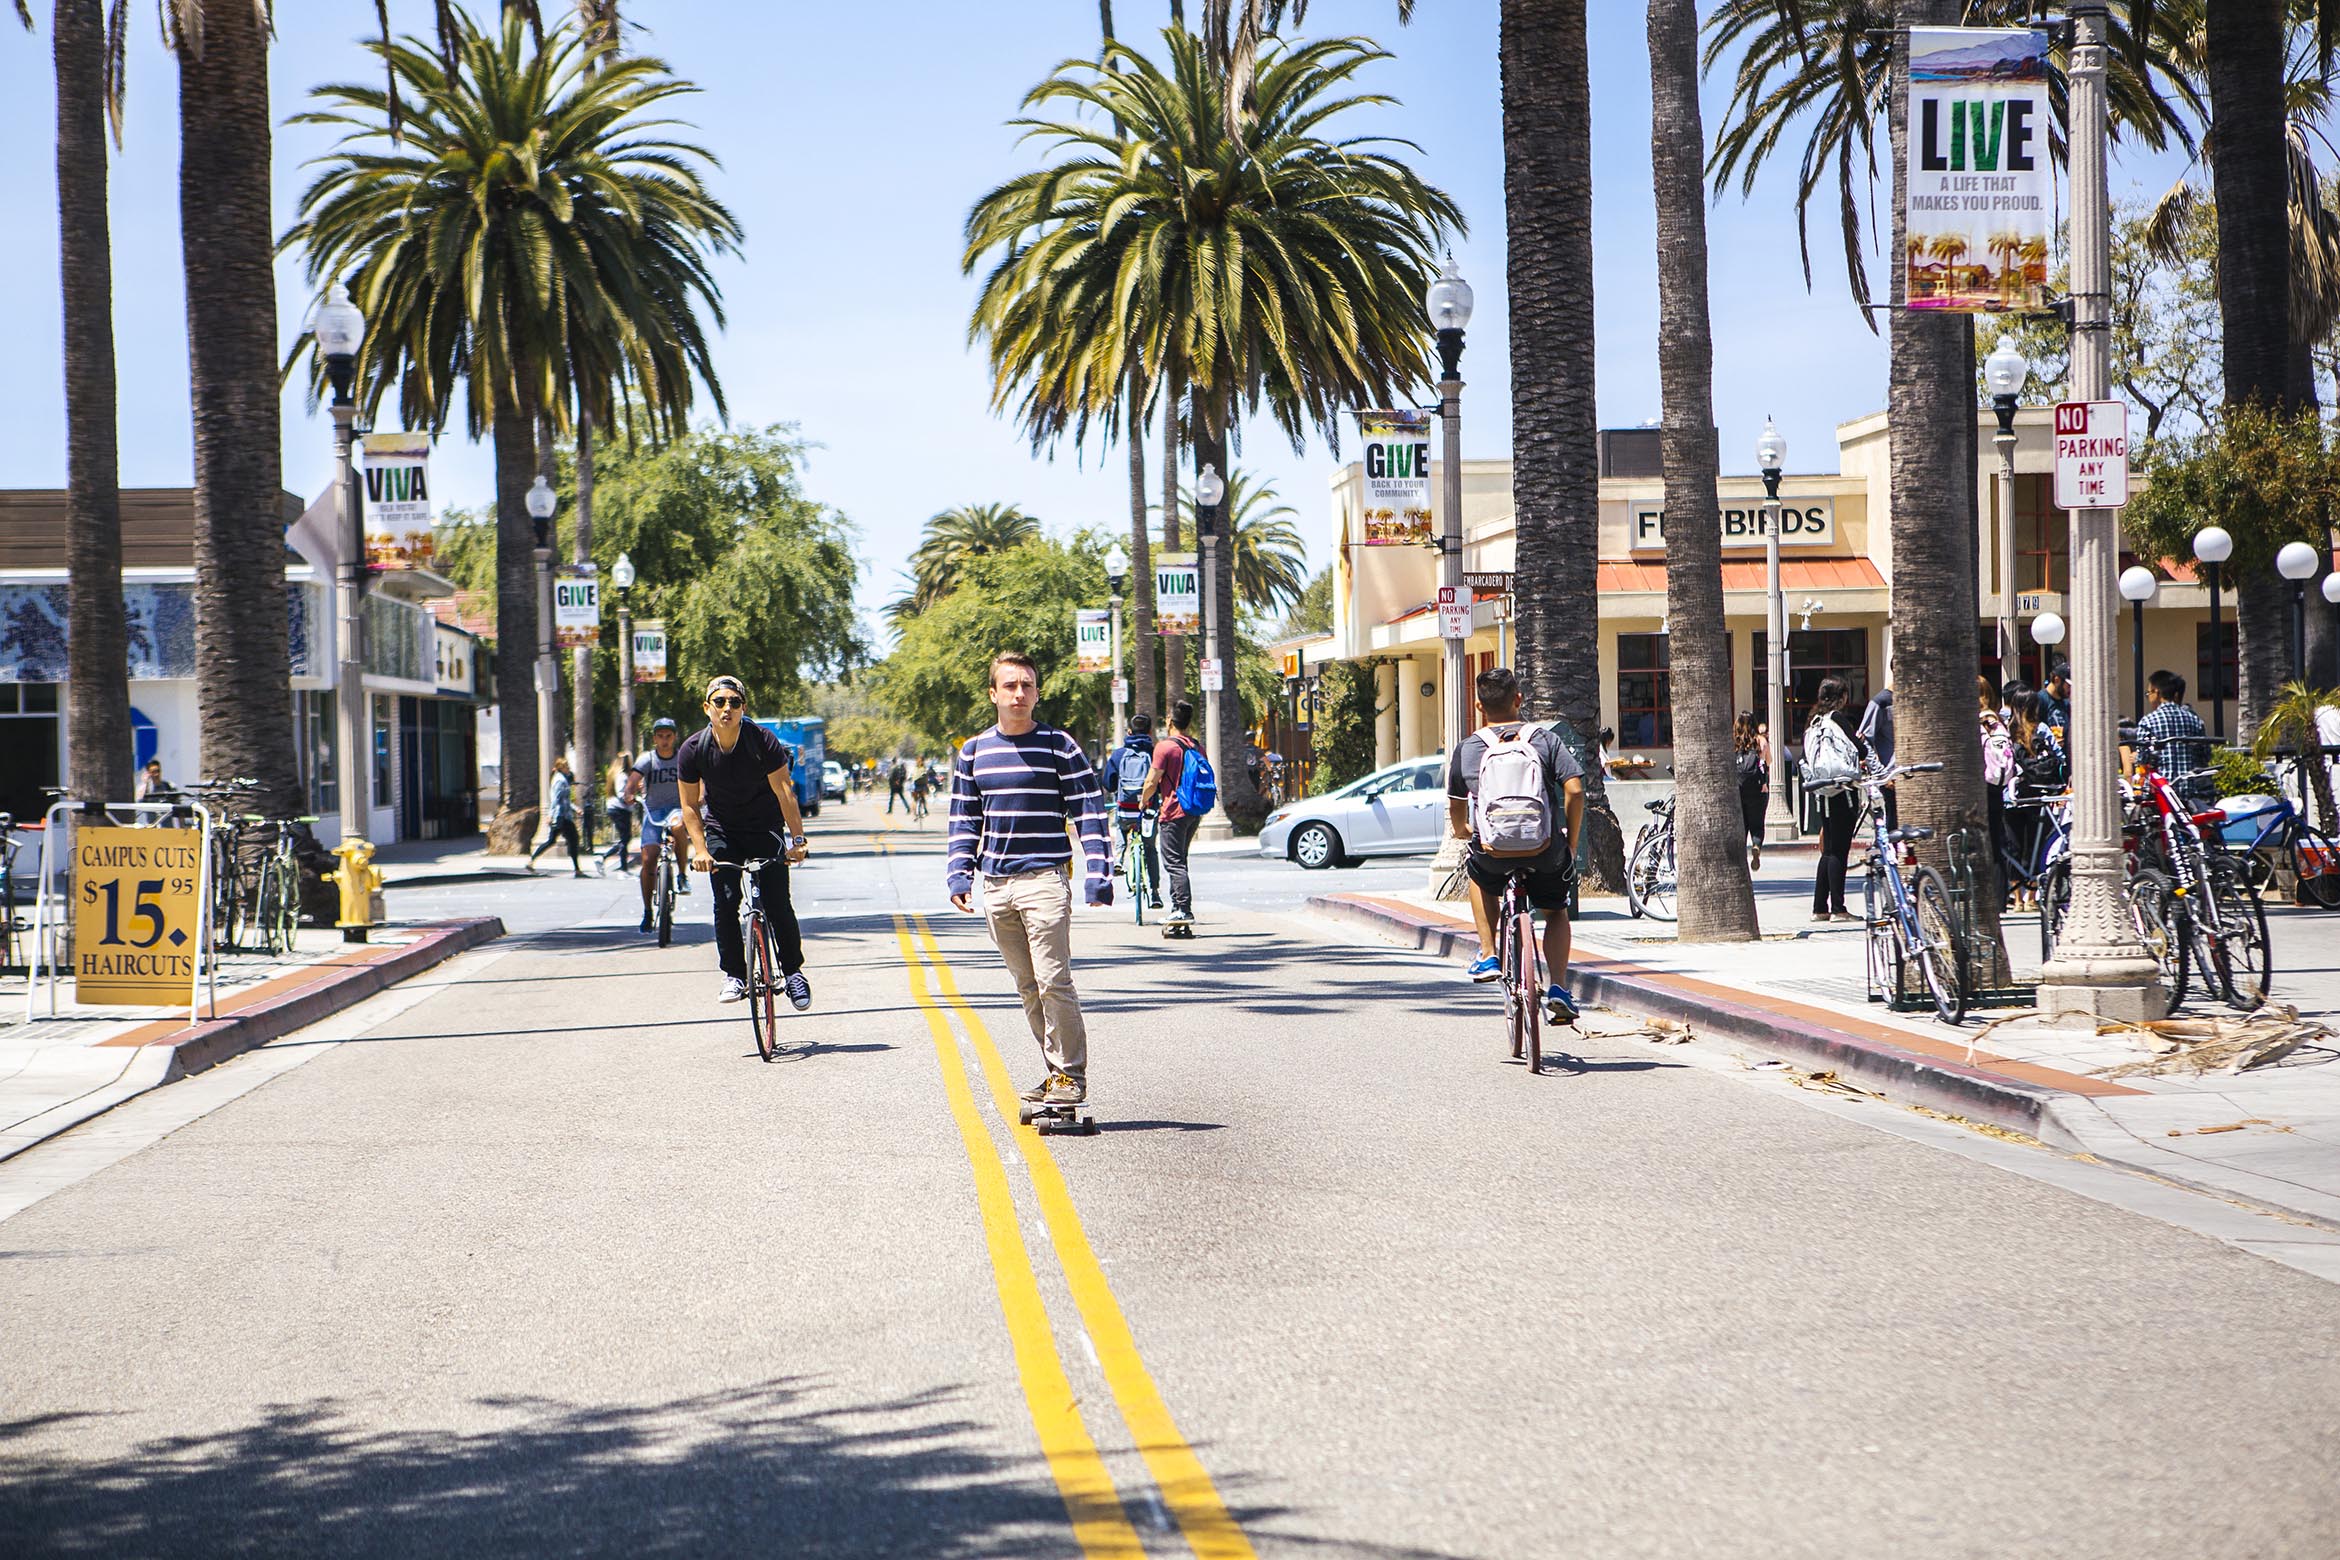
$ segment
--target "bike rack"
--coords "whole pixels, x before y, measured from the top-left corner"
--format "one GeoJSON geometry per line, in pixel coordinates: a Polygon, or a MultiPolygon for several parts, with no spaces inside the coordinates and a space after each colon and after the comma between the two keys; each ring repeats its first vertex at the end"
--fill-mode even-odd
{"type": "Polygon", "coordinates": [[[1980,984],[1977,973],[1994,967],[2004,944],[1976,926],[1977,899],[1991,888],[1993,852],[1980,830],[1968,827],[1954,832],[1947,843],[1947,886],[1967,954],[1969,1007],[2031,1007],[2037,1003],[2036,984],[2014,983],[1998,986],[1980,984]]]}

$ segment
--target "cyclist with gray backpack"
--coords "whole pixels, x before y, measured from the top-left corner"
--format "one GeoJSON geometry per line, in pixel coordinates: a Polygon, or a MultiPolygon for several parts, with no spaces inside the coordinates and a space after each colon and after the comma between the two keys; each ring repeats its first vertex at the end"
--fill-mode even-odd
{"type": "Polygon", "coordinates": [[[1170,891],[1171,911],[1164,924],[1165,937],[1191,936],[1193,917],[1188,853],[1202,817],[1216,805],[1216,774],[1203,750],[1188,734],[1194,711],[1191,701],[1178,699],[1170,710],[1171,733],[1154,747],[1152,767],[1139,798],[1140,810],[1160,798],[1159,853],[1170,891]]]}
{"type": "Polygon", "coordinates": [[[1495,951],[1497,906],[1509,878],[1521,876],[1530,907],[1545,914],[1543,952],[1551,977],[1545,1011],[1553,1024],[1573,1024],[1579,1016],[1565,982],[1571,942],[1568,907],[1575,878],[1573,846],[1583,822],[1583,769],[1551,726],[1525,724],[1520,718],[1520,687],[1512,669],[1492,666],[1475,679],[1483,727],[1461,740],[1450,760],[1447,789],[1450,827],[1454,837],[1468,841],[1466,872],[1481,955],[1468,972],[1473,980],[1485,984],[1502,978],[1501,956],[1495,951]]]}
{"type": "Polygon", "coordinates": [[[1154,743],[1152,715],[1142,712],[1130,716],[1130,729],[1122,743],[1107,754],[1099,769],[1113,800],[1113,819],[1121,850],[1142,849],[1150,909],[1162,909],[1160,863],[1156,835],[1144,827],[1145,811],[1142,802],[1154,765],[1154,743]]]}

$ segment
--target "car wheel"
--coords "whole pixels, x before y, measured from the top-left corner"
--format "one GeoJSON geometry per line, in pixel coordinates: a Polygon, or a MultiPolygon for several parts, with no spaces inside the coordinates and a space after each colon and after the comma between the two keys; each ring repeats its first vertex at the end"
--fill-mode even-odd
{"type": "Polygon", "coordinates": [[[1342,858],[1340,841],[1335,831],[1327,824],[1309,822],[1296,831],[1291,843],[1291,858],[1305,869],[1320,870],[1338,865],[1342,858]]]}

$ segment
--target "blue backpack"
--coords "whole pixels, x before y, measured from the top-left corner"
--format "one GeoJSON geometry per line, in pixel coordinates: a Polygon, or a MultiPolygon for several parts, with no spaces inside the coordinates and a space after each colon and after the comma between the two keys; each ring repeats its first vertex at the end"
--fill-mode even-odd
{"type": "Polygon", "coordinates": [[[1176,798],[1181,812],[1187,817],[1198,817],[1212,810],[1216,803],[1217,787],[1215,772],[1202,748],[1189,742],[1184,744],[1184,757],[1176,798]]]}

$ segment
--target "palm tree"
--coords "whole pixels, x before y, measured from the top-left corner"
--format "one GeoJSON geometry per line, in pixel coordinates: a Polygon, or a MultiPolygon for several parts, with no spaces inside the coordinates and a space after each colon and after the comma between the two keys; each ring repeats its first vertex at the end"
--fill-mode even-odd
{"type": "Polygon", "coordinates": [[[1959,277],[1960,263],[1969,252],[1970,244],[1964,236],[1953,233],[1938,234],[1928,242],[1928,252],[1943,264],[1947,291],[1954,296],[1965,290],[1959,277]]]}
{"type": "MultiPolygon", "coordinates": [[[[1299,511],[1281,502],[1275,486],[1240,469],[1228,474],[1220,511],[1226,518],[1236,597],[1245,612],[1266,614],[1296,606],[1308,587],[1305,543],[1294,523],[1299,511]]],[[[1178,501],[1180,514],[1191,523],[1194,513],[1191,492],[1182,486],[1178,501]]]]}
{"type": "Polygon", "coordinates": [[[1607,803],[1603,776],[1595,759],[1601,697],[1596,583],[1598,484],[1595,386],[1589,61],[1584,0],[1502,0],[1500,35],[1513,409],[1513,487],[1518,541],[1517,666],[1532,713],[1557,722],[1587,774],[1586,838],[1579,851],[1605,892],[1623,891],[1623,834],[1607,803]]]}
{"type": "MultiPolygon", "coordinates": [[[[1166,67],[1115,43],[1104,66],[1072,60],[1027,95],[1027,106],[1067,104],[1122,127],[1118,133],[1090,119],[1017,121],[1052,144],[1051,163],[987,193],[968,216],[968,270],[996,251],[976,306],[974,332],[990,341],[995,373],[1016,360],[1014,333],[1046,325],[1075,331],[1083,350],[1061,354],[1069,381],[1054,391],[1066,417],[1107,416],[1133,358],[1164,388],[1166,434],[1175,430],[1181,386],[1195,464],[1225,467],[1235,415],[1264,407],[1298,448],[1312,428],[1337,436],[1336,421],[1351,406],[1376,403],[1428,378],[1418,309],[1440,235],[1464,225],[1451,199],[1422,181],[1375,137],[1328,141],[1317,130],[1342,110],[1387,100],[1348,91],[1352,77],[1382,52],[1358,39],[1265,49],[1241,140],[1225,132],[1226,81],[1199,40],[1175,28],[1165,34],[1166,67]]],[[[1236,629],[1230,548],[1205,583],[1215,602],[1213,655],[1233,667],[1236,629]]],[[[1245,826],[1261,811],[1241,764],[1220,764],[1227,816],[1245,826]]],[[[1240,700],[1222,699],[1215,745],[1224,758],[1242,742],[1240,700]]],[[[1173,487],[1164,522],[1177,513],[1173,487]]]]}
{"type": "Polygon", "coordinates": [[[2022,277],[2021,260],[2026,241],[2021,234],[2004,231],[1991,233],[1986,242],[1986,250],[2000,261],[1999,288],[2002,299],[2013,299],[2022,277]]]}
{"type": "MultiPolygon", "coordinates": [[[[1712,419],[1713,349],[1709,316],[1703,130],[1699,100],[1698,29],[1695,0],[1649,0],[1647,30],[1652,78],[1652,146],[1657,215],[1665,504],[1673,514],[1695,517],[1719,513],[1718,454],[1712,419]]],[[[1748,866],[1734,755],[1728,633],[1724,609],[1719,528],[1690,522],[1669,537],[1666,560],[1676,797],[1675,825],[1682,878],[1702,887],[1681,900],[1679,935],[1686,941],[1754,940],[1761,936],[1748,866]]]]}
{"type": "Polygon", "coordinates": [[[2286,682],[2273,706],[2266,711],[2258,727],[2253,752],[2261,760],[2271,759],[2279,746],[2290,746],[2305,756],[2300,765],[2307,778],[2307,799],[2312,797],[2316,825],[2328,831],[2340,826],[2340,809],[2336,809],[2328,763],[2312,756],[2321,744],[2320,710],[2340,697],[2340,692],[2315,690],[2301,681],[2286,682]]]}
{"type": "Polygon", "coordinates": [[[1040,521],[1013,503],[990,502],[956,506],[930,517],[911,560],[912,588],[888,607],[888,615],[897,625],[930,609],[958,588],[971,561],[1009,551],[1041,536],[1040,521]]]}
{"type": "Polygon", "coordinates": [[[312,280],[356,273],[351,287],[371,323],[358,365],[360,405],[370,413],[394,387],[406,425],[443,431],[461,381],[467,433],[496,442],[498,679],[502,687],[503,805],[490,836],[505,849],[532,828],[542,765],[531,707],[516,693],[530,686],[537,628],[527,490],[539,467],[539,418],[625,424],[660,440],[685,430],[695,381],[723,408],[702,314],[719,327],[724,319],[708,256],[737,249],[741,229],[704,183],[714,156],[667,133],[674,122],[653,115],[667,100],[696,90],[653,57],[595,55],[573,26],[556,28],[541,53],[529,45],[524,14],[511,9],[491,35],[458,9],[452,67],[417,39],[375,44],[407,107],[398,139],[391,137],[387,89],[344,83],[316,89],[320,106],[294,121],[342,126],[349,132],[301,199],[302,218],[284,241],[302,247],[312,280]]]}

